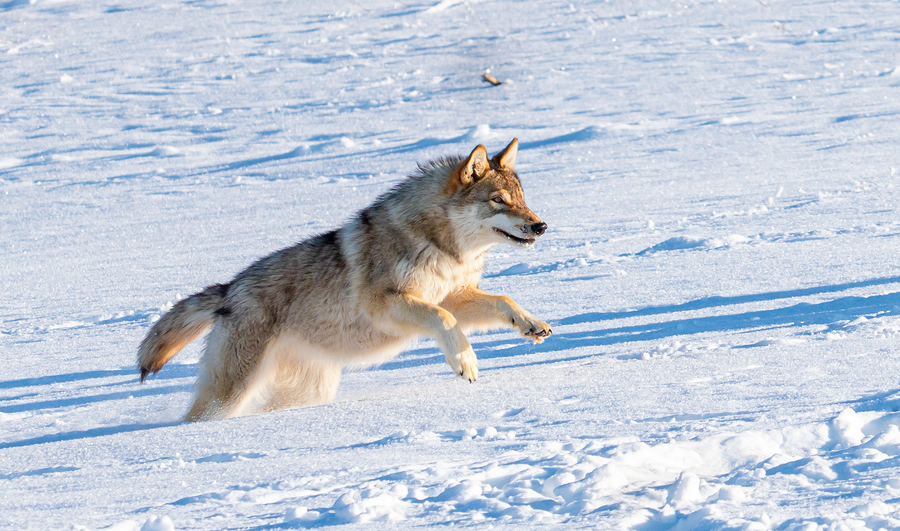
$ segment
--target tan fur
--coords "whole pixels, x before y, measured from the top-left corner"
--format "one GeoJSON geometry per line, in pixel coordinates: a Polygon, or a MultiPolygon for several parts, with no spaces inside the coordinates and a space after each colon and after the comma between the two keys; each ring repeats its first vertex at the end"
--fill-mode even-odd
{"type": "Polygon", "coordinates": [[[214,323],[215,311],[221,307],[223,286],[218,284],[208,287],[203,291],[179,302],[154,325],[139,347],[138,356],[138,364],[141,369],[141,382],[151,373],[156,373],[173,357],[214,323]]]}
{"type": "Polygon", "coordinates": [[[492,160],[496,165],[503,169],[513,169],[516,158],[517,157],[518,143],[517,139],[513,139],[513,141],[503,150],[497,154],[495,156],[492,160]]]}
{"type": "Polygon", "coordinates": [[[511,326],[538,343],[553,332],[547,324],[533,317],[507,297],[488,294],[478,289],[486,251],[499,242],[528,247],[547,227],[527,206],[513,165],[518,151],[515,140],[489,161],[486,149],[479,145],[466,157],[452,157],[420,166],[418,172],[398,184],[338,230],[322,234],[261,259],[236,276],[229,284],[215,285],[178,303],[155,324],[139,348],[138,361],[142,376],[156,372],[186,344],[212,325],[201,364],[193,402],[185,419],[189,421],[219,418],[331,401],[335,395],[342,367],[356,367],[381,362],[397,354],[411,339],[422,335],[434,337],[454,372],[472,382],[478,378],[477,359],[464,331],[511,326]]]}

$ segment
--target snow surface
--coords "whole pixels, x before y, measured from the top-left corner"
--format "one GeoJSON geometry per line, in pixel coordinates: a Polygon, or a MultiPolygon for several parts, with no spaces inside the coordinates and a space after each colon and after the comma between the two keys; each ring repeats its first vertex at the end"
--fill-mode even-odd
{"type": "Polygon", "coordinates": [[[895,0],[565,1],[282,1],[6,0],[0,10],[0,529],[197,530],[446,525],[519,529],[549,525],[596,529],[900,529],[900,221],[896,215],[900,157],[900,3],[895,0]],[[175,301],[209,284],[227,280],[257,257],[339,224],[423,161],[486,144],[491,153],[520,138],[518,165],[529,203],[551,227],[534,251],[495,248],[482,287],[507,295],[552,324],[556,335],[538,346],[505,332],[472,337],[482,370],[476,385],[454,378],[430,339],[371,371],[347,372],[334,404],[182,426],[201,346],[198,341],[142,386],[134,365],[135,348],[154,320],[175,301]],[[480,79],[486,69],[505,83],[495,88],[480,79]]]}

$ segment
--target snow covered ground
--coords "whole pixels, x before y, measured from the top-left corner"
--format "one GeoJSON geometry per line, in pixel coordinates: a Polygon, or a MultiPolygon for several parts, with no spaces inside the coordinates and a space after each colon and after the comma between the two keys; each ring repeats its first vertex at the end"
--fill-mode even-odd
{"type": "Polygon", "coordinates": [[[5,0],[0,10],[0,529],[202,530],[445,525],[518,529],[548,525],[598,529],[900,529],[900,225],[896,195],[900,173],[900,2],[800,0],[421,1],[285,1],[5,0]],[[422,161],[485,144],[494,153],[516,136],[521,141],[517,165],[529,203],[551,227],[534,251],[495,248],[481,287],[510,296],[553,326],[555,336],[534,346],[507,332],[472,337],[482,370],[476,385],[454,378],[430,339],[373,370],[346,373],[334,404],[182,426],[201,343],[192,345],[155,377],[140,386],[134,364],[135,348],[154,320],[178,298],[230,277],[261,255],[338,225],[422,161]],[[495,88],[479,78],[487,68],[505,83],[495,88]]]}

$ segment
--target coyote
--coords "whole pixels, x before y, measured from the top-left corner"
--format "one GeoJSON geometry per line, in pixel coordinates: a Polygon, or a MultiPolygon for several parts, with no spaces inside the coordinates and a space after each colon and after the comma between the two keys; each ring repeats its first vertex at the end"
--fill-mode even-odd
{"type": "Polygon", "coordinates": [[[535,318],[506,296],[491,295],[478,289],[487,250],[500,242],[528,248],[548,227],[525,203],[520,181],[514,169],[518,143],[515,139],[490,160],[484,145],[478,145],[467,157],[453,156],[417,166],[419,170],[382,195],[338,229],[323,233],[259,259],[228,283],[212,285],[176,304],[155,323],[139,347],[137,358],[142,382],[211,326],[186,421],[216,419],[331,401],[335,397],[342,366],[375,364],[393,357],[416,336],[434,336],[454,373],[473,383],[478,375],[476,356],[463,331],[511,326],[538,343],[553,333],[548,324],[535,318]]]}

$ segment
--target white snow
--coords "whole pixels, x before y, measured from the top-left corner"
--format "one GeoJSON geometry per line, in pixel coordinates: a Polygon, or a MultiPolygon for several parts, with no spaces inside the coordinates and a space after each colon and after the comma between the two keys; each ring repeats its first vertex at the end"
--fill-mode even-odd
{"type": "Polygon", "coordinates": [[[525,529],[544,526],[632,530],[739,529],[755,530],[900,529],[900,222],[896,217],[900,135],[900,3],[894,0],[550,2],[543,1],[193,2],[11,0],[0,9],[0,528],[138,531],[456,526],[525,529]],[[520,141],[518,168],[529,204],[551,227],[531,251],[498,246],[489,257],[482,288],[509,296],[553,326],[554,336],[536,346],[507,331],[471,336],[481,367],[475,385],[454,378],[432,340],[424,339],[381,367],[345,374],[335,403],[215,422],[181,425],[202,346],[198,340],[142,386],[134,364],[136,347],[153,322],[183,296],[234,275],[258,257],[339,224],[424,161],[485,145],[494,153],[515,137],[520,141]],[[504,83],[495,87],[480,78],[488,70],[504,83]]]}

